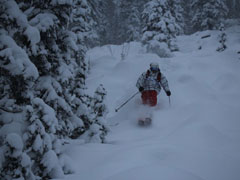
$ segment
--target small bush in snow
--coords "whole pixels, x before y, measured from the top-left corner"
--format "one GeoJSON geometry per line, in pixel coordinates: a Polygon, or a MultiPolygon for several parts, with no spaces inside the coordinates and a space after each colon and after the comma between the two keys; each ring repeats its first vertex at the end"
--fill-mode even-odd
{"type": "Polygon", "coordinates": [[[227,36],[225,32],[225,29],[223,24],[221,24],[220,29],[220,33],[218,37],[218,42],[219,40],[220,45],[217,49],[217,51],[222,52],[220,51],[224,51],[227,47],[226,44],[227,36]]]}
{"type": "Polygon", "coordinates": [[[102,84],[96,89],[96,90],[93,98],[91,102],[92,117],[91,118],[89,129],[86,133],[85,135],[87,141],[96,142],[100,142],[104,143],[106,139],[105,138],[110,129],[106,121],[106,116],[108,112],[108,109],[105,103],[105,100],[107,93],[105,89],[102,84]]]}

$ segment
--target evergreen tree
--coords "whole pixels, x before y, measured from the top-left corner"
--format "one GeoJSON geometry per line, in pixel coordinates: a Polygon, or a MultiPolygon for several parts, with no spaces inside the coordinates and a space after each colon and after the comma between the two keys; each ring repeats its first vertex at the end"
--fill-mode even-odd
{"type": "Polygon", "coordinates": [[[121,0],[119,3],[119,21],[121,22],[120,25],[120,30],[118,36],[118,43],[121,44],[127,41],[128,38],[129,40],[130,31],[129,26],[129,22],[133,20],[134,16],[133,15],[130,19],[130,16],[134,14],[131,13],[133,9],[132,8],[132,1],[125,0],[121,0]]]}
{"type": "Polygon", "coordinates": [[[240,8],[240,1],[238,0],[226,0],[226,4],[229,10],[228,17],[231,18],[240,18],[240,12],[239,14],[240,8]]]}
{"type": "Polygon", "coordinates": [[[108,112],[108,109],[105,103],[106,99],[107,92],[106,91],[102,84],[95,90],[94,96],[91,102],[91,108],[92,110],[91,115],[92,113],[91,119],[92,117],[91,123],[89,129],[85,134],[86,138],[84,138],[88,141],[95,142],[100,142],[104,143],[106,140],[106,136],[110,129],[106,121],[106,116],[108,112]]]}
{"type": "Polygon", "coordinates": [[[117,44],[118,42],[118,36],[120,27],[120,23],[118,17],[119,16],[117,8],[118,8],[114,0],[102,0],[102,5],[100,6],[102,10],[101,13],[100,19],[98,19],[98,30],[101,43],[101,45],[110,44],[117,44]]]}
{"type": "Polygon", "coordinates": [[[76,52],[78,52],[78,47],[76,43],[77,39],[76,35],[70,29],[71,22],[73,21],[71,12],[74,6],[72,1],[42,1],[34,1],[34,4],[26,3],[22,7],[27,13],[30,24],[38,29],[40,33],[41,40],[38,44],[37,53],[32,55],[31,58],[32,62],[37,66],[40,75],[35,88],[36,96],[40,97],[57,112],[57,119],[59,120],[57,133],[60,137],[71,136],[74,129],[82,125],[82,121],[72,112],[72,101],[74,97],[73,91],[75,83],[74,82],[75,72],[78,66],[76,61],[76,52]]]}
{"type": "Polygon", "coordinates": [[[23,136],[25,146],[26,150],[31,158],[34,159],[33,167],[33,171],[35,175],[44,179],[54,178],[58,178],[62,177],[64,173],[63,171],[63,167],[60,166],[60,161],[58,156],[59,156],[61,152],[61,148],[59,140],[56,138],[55,134],[57,129],[58,121],[55,115],[54,110],[40,99],[36,98],[32,101],[33,105],[27,107],[27,129],[23,136]]]}
{"type": "Polygon", "coordinates": [[[228,9],[225,3],[225,0],[193,0],[191,4],[191,8],[193,12],[192,24],[195,31],[204,30],[210,30],[217,29],[217,26],[218,28],[220,24],[222,19],[225,18],[228,12],[228,9]]]}
{"type": "MultiPolygon", "coordinates": [[[[80,24],[84,29],[80,31],[74,31],[70,26],[73,22],[72,9],[75,7],[72,1],[60,1],[56,0],[48,1],[33,1],[16,0],[1,0],[0,9],[0,55],[2,60],[0,63],[0,93],[0,117],[7,117],[4,122],[1,121],[1,126],[6,122],[15,121],[16,117],[9,114],[21,113],[22,121],[29,122],[25,136],[28,135],[24,142],[24,146],[28,149],[29,156],[34,160],[34,174],[47,178],[56,177],[72,171],[64,165],[61,153],[56,151],[61,150],[57,137],[68,137],[79,136],[88,128],[85,123],[78,114],[81,110],[81,103],[90,104],[88,97],[84,98],[80,88],[85,88],[85,81],[87,70],[87,64],[84,59],[86,48],[84,39],[87,35],[88,31],[87,24],[80,24]],[[54,115],[56,122],[54,126],[54,131],[47,129],[49,125],[51,118],[47,119],[50,111],[54,115]],[[27,117],[23,114],[28,106],[27,117]],[[34,143],[34,149],[29,148],[31,143],[34,143]],[[31,134],[30,131],[35,128],[36,132],[31,134]],[[42,143],[45,144],[37,149],[38,145],[42,143]],[[81,132],[75,131],[81,128],[81,132]],[[48,161],[53,159],[53,163],[48,161]],[[48,119],[49,122],[43,121],[48,119]],[[38,157],[42,158],[41,162],[38,157]],[[53,148],[56,146],[60,148],[53,148]]],[[[90,113],[86,111],[85,114],[90,113]]]]}
{"type": "Polygon", "coordinates": [[[119,3],[118,7],[119,9],[119,19],[121,26],[118,35],[118,41],[120,44],[124,42],[134,41],[138,41],[141,39],[142,31],[142,20],[143,22],[142,15],[143,8],[144,4],[148,1],[144,0],[132,0],[134,1],[121,0],[119,3]]]}
{"type": "MultiPolygon", "coordinates": [[[[90,98],[85,92],[87,88],[85,84],[85,79],[87,78],[87,74],[89,70],[88,62],[85,58],[85,54],[87,50],[85,43],[87,38],[89,38],[88,35],[92,33],[92,26],[94,25],[93,20],[91,20],[92,15],[91,12],[91,7],[87,1],[77,0],[74,5],[73,21],[71,27],[72,31],[76,34],[76,44],[79,50],[74,52],[76,61],[77,67],[75,71],[74,83],[74,87],[71,93],[75,95],[72,101],[72,107],[73,111],[83,122],[83,126],[79,126],[75,128],[71,136],[72,138],[76,138],[83,134],[84,132],[88,130],[90,122],[89,111],[90,98]]],[[[89,42],[94,38],[90,38],[87,42],[89,42]]]]}
{"type": "Polygon", "coordinates": [[[184,24],[183,31],[184,29],[184,34],[189,34],[193,33],[193,30],[191,22],[192,17],[193,15],[191,14],[195,12],[191,11],[191,1],[193,0],[182,0],[181,5],[182,3],[183,11],[183,19],[184,23],[182,24],[184,24]]]}
{"type": "Polygon", "coordinates": [[[127,30],[125,34],[127,36],[126,39],[127,42],[134,41],[139,41],[141,38],[141,20],[141,12],[137,5],[136,4],[135,5],[136,1],[133,1],[133,3],[131,7],[129,17],[128,17],[126,22],[127,30]]]}
{"type": "Polygon", "coordinates": [[[143,12],[143,16],[145,27],[144,25],[143,31],[143,35],[142,40],[143,44],[147,46],[148,51],[157,53],[159,56],[164,57],[169,56],[171,51],[177,50],[177,48],[174,42],[176,35],[180,30],[180,26],[176,23],[176,19],[172,15],[168,0],[161,1],[159,0],[153,0],[146,4],[146,5],[143,12]]]}
{"type": "Polygon", "coordinates": [[[175,18],[176,22],[179,26],[180,27],[176,33],[178,34],[176,35],[183,34],[184,26],[184,11],[183,7],[182,0],[169,0],[169,4],[172,16],[175,18]]]}
{"type": "Polygon", "coordinates": [[[99,44],[99,38],[96,30],[97,24],[98,16],[102,16],[98,10],[98,6],[101,1],[93,0],[76,0],[74,1],[73,12],[73,21],[71,25],[73,27],[71,28],[73,32],[77,33],[78,37],[83,45],[87,47],[94,47],[99,44]]]}
{"type": "Polygon", "coordinates": [[[220,45],[217,49],[218,52],[223,51],[227,48],[226,43],[227,37],[225,31],[224,25],[222,24],[221,24],[219,29],[220,33],[218,37],[218,38],[220,45]]]}
{"type": "Polygon", "coordinates": [[[0,151],[0,157],[1,156],[5,157],[4,158],[2,166],[0,164],[0,178],[6,180],[11,180],[15,179],[22,180],[35,180],[37,179],[33,173],[32,170],[32,162],[29,156],[24,152],[23,151],[23,143],[21,137],[17,134],[13,133],[9,133],[5,139],[4,144],[2,148],[4,150],[0,151]],[[3,154],[1,154],[2,151],[3,154]]]}
{"type": "Polygon", "coordinates": [[[2,0],[0,6],[0,55],[1,59],[0,66],[0,107],[3,109],[14,109],[18,106],[28,104],[33,94],[31,89],[35,80],[38,78],[39,74],[37,69],[35,65],[30,60],[28,55],[25,50],[28,45],[32,45],[32,49],[39,42],[40,38],[39,33],[37,29],[29,25],[27,18],[18,7],[17,3],[13,0],[2,0]]]}

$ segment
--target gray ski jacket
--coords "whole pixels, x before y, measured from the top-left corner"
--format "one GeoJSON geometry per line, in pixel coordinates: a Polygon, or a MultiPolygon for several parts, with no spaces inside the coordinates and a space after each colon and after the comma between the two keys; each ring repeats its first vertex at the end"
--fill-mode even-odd
{"type": "Polygon", "coordinates": [[[138,79],[136,85],[137,88],[143,87],[145,92],[145,90],[156,90],[158,94],[159,94],[161,90],[161,86],[163,88],[165,92],[166,92],[170,90],[168,84],[168,82],[165,76],[159,71],[155,73],[154,74],[151,70],[147,70],[147,72],[142,73],[140,77],[138,79]]]}

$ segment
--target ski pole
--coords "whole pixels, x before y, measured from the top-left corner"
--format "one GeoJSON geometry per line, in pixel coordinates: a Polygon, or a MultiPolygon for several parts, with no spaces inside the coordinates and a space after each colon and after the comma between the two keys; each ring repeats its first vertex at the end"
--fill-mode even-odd
{"type": "Polygon", "coordinates": [[[126,104],[139,93],[139,91],[134,94],[125,102],[117,108],[116,107],[115,112],[116,112],[120,109],[126,104]]]}
{"type": "Polygon", "coordinates": [[[171,108],[171,100],[169,95],[169,105],[171,108]]]}

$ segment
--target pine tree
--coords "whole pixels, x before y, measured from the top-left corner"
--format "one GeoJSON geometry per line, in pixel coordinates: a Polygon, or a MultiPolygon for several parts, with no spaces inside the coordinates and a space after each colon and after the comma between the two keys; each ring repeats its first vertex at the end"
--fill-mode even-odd
{"type": "Polygon", "coordinates": [[[192,21],[193,27],[195,31],[204,30],[210,30],[217,29],[217,26],[218,28],[220,24],[222,19],[226,17],[228,12],[228,9],[225,3],[225,0],[193,0],[193,2],[191,4],[191,8],[193,12],[193,16],[192,21]]]}
{"type": "Polygon", "coordinates": [[[98,17],[100,17],[97,21],[97,27],[101,45],[112,44],[116,44],[118,40],[117,39],[119,33],[118,33],[120,25],[119,23],[118,16],[117,6],[114,0],[102,0],[101,2],[101,6],[98,8],[100,12],[98,17]]]}
{"type": "Polygon", "coordinates": [[[118,37],[118,43],[120,44],[124,42],[137,41],[138,41],[141,39],[142,31],[142,13],[144,4],[148,1],[144,0],[132,0],[134,1],[120,0],[118,4],[119,13],[118,15],[121,26],[119,30],[118,37]]]}
{"type": "Polygon", "coordinates": [[[184,34],[189,34],[193,33],[193,30],[191,22],[192,17],[193,15],[191,14],[195,12],[191,11],[191,1],[193,0],[184,0],[181,2],[183,9],[183,19],[184,23],[182,24],[184,24],[183,31],[184,29],[184,34]]]}
{"type": "Polygon", "coordinates": [[[32,95],[31,91],[34,81],[38,78],[39,74],[37,68],[31,61],[28,55],[25,50],[27,47],[25,46],[31,45],[33,48],[39,41],[39,33],[36,28],[30,26],[26,16],[22,12],[18,7],[17,3],[13,0],[2,0],[0,6],[0,55],[1,59],[0,66],[0,107],[3,109],[14,109],[18,106],[28,104],[32,95]]]}
{"type": "Polygon", "coordinates": [[[73,91],[74,87],[75,72],[78,67],[76,57],[78,50],[78,46],[76,45],[77,37],[70,29],[70,25],[73,20],[72,17],[72,11],[73,7],[72,1],[42,1],[38,0],[31,4],[31,2],[27,2],[21,7],[27,14],[30,24],[35,27],[40,31],[40,35],[41,40],[38,44],[38,47],[35,53],[30,57],[32,62],[37,66],[40,76],[35,87],[35,95],[41,98],[57,112],[57,117],[59,121],[57,133],[60,137],[66,137],[70,136],[75,128],[79,128],[83,124],[80,118],[75,115],[72,110],[72,101],[74,97],[73,91]]]}
{"type": "Polygon", "coordinates": [[[175,18],[176,22],[179,26],[180,27],[176,33],[178,34],[176,35],[183,34],[184,26],[184,11],[183,7],[182,0],[169,0],[169,4],[172,16],[175,18]]]}
{"type": "Polygon", "coordinates": [[[97,18],[99,15],[98,9],[96,8],[98,5],[99,1],[93,0],[75,0],[73,6],[73,21],[71,24],[71,30],[77,34],[78,40],[80,39],[80,40],[83,46],[84,43],[84,46],[89,47],[93,47],[97,45],[99,45],[99,38],[96,30],[95,30],[97,26],[97,18]]]}
{"type": "Polygon", "coordinates": [[[238,0],[226,0],[226,4],[229,10],[228,15],[229,18],[240,18],[240,12],[239,14],[240,8],[240,1],[238,0]]]}
{"type": "Polygon", "coordinates": [[[30,158],[23,150],[23,142],[21,138],[18,134],[14,133],[9,133],[5,139],[4,144],[1,151],[0,152],[0,156],[3,156],[4,158],[2,166],[0,164],[0,178],[6,180],[11,180],[15,179],[22,180],[35,180],[37,179],[35,175],[33,174],[32,169],[32,162],[30,158]],[[1,154],[2,151],[3,154],[1,154]]]}
{"type": "Polygon", "coordinates": [[[106,141],[106,136],[110,129],[106,121],[106,116],[108,112],[108,109],[106,105],[106,97],[107,93],[105,89],[102,84],[95,90],[94,96],[91,102],[91,108],[92,110],[91,115],[92,113],[91,119],[91,123],[89,129],[85,134],[86,138],[84,138],[88,141],[95,142],[100,142],[105,143],[106,141]]]}
{"type": "Polygon", "coordinates": [[[131,8],[130,11],[129,17],[127,18],[126,27],[127,25],[127,30],[125,34],[126,36],[127,34],[126,40],[127,42],[134,41],[139,41],[141,38],[141,12],[140,12],[138,7],[133,3],[131,8]]]}
{"type": "Polygon", "coordinates": [[[27,107],[27,129],[23,136],[25,147],[26,150],[32,159],[34,159],[33,167],[33,171],[35,175],[44,179],[54,178],[58,178],[63,177],[64,171],[63,173],[63,168],[60,164],[59,156],[61,152],[61,148],[59,140],[56,138],[55,134],[57,130],[58,122],[54,110],[49,106],[42,100],[38,98],[36,98],[32,101],[33,105],[27,107]]]}
{"type": "Polygon", "coordinates": [[[221,24],[219,29],[220,33],[218,37],[218,38],[220,45],[217,49],[217,51],[221,52],[222,51],[223,51],[227,48],[226,43],[227,37],[225,31],[224,25],[222,24],[221,24]]]}
{"type": "MultiPolygon", "coordinates": [[[[133,2],[131,1],[125,0],[121,0],[119,3],[119,21],[121,22],[120,25],[120,30],[118,36],[118,43],[121,44],[127,41],[127,38],[128,40],[130,35],[131,37],[131,32],[129,26],[130,25],[129,22],[134,21],[133,19],[135,14],[132,13],[132,10],[135,10],[132,7],[133,2]]],[[[136,11],[135,12],[136,14],[136,11]]]]}
{"type": "Polygon", "coordinates": [[[147,50],[151,52],[155,52],[157,54],[161,57],[165,57],[170,55],[170,51],[172,51],[177,50],[177,46],[173,43],[177,33],[178,33],[181,28],[180,27],[176,22],[176,20],[173,16],[171,12],[171,9],[169,5],[169,1],[167,0],[162,1],[158,0],[153,0],[146,4],[146,5],[143,12],[144,23],[145,25],[143,29],[143,35],[142,40],[143,44],[147,46],[147,50]]]}
{"type": "Polygon", "coordinates": [[[0,64],[0,93],[0,117],[7,115],[9,118],[4,121],[9,123],[11,118],[15,121],[15,117],[9,114],[17,113],[21,113],[22,121],[27,121],[30,127],[39,126],[40,130],[36,128],[36,134],[32,134],[24,141],[24,145],[28,150],[30,156],[34,162],[35,174],[46,178],[58,176],[57,174],[63,175],[63,168],[65,173],[69,173],[71,170],[63,164],[62,156],[55,147],[60,145],[57,138],[72,137],[76,129],[87,129],[76,111],[80,106],[76,101],[76,87],[80,84],[85,82],[87,67],[84,59],[86,46],[78,40],[85,36],[86,29],[78,34],[72,31],[70,25],[73,21],[72,16],[72,9],[74,6],[71,1],[33,1],[35,2],[20,0],[16,1],[12,0],[2,0],[0,6],[0,55],[3,61],[0,64]],[[48,124],[43,120],[47,115],[51,108],[54,109],[57,123],[54,132],[45,129],[48,124]],[[42,150],[44,154],[37,154],[34,149],[30,149],[28,143],[33,143],[37,146],[37,142],[41,142],[41,138],[45,146],[42,150]],[[39,160],[37,155],[45,160],[51,159],[58,163],[60,158],[62,163],[56,164],[50,163],[49,165],[45,162],[39,160]],[[27,118],[24,114],[26,106],[33,111],[28,111],[27,118]],[[48,131],[44,134],[39,133],[48,131]],[[80,79],[79,83],[75,81],[80,79]],[[30,119],[35,121],[29,122],[30,119]]]}

